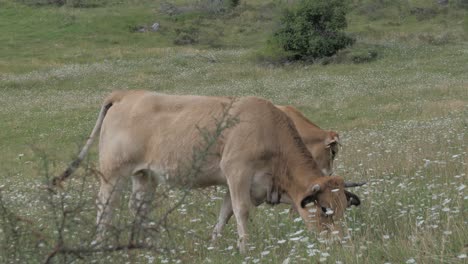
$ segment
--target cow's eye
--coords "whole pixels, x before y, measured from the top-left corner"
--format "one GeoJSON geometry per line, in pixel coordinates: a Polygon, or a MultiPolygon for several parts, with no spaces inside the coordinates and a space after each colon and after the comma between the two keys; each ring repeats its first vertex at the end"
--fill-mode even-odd
{"type": "Polygon", "coordinates": [[[321,209],[324,214],[326,214],[327,210],[327,208],[322,206],[321,209]]]}

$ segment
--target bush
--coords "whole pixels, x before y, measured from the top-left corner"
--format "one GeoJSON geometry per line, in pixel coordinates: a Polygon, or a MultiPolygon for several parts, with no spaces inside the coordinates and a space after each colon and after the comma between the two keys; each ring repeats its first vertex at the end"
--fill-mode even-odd
{"type": "Polygon", "coordinates": [[[199,0],[201,1],[196,1],[195,5],[197,10],[210,14],[217,15],[225,13],[235,8],[240,4],[240,0],[199,0]]]}
{"type": "Polygon", "coordinates": [[[427,8],[419,7],[415,7],[410,9],[410,14],[415,16],[418,21],[427,20],[434,18],[438,13],[438,10],[434,8],[427,8]]]}
{"type": "Polygon", "coordinates": [[[281,21],[281,27],[274,33],[274,37],[279,45],[286,51],[291,53],[295,59],[314,59],[331,56],[337,53],[337,51],[353,44],[355,40],[341,31],[347,26],[345,15],[346,15],[344,2],[340,0],[322,0],[312,1],[302,0],[294,10],[286,10],[281,21]]]}
{"type": "Polygon", "coordinates": [[[109,0],[16,0],[19,2],[27,5],[38,6],[67,6],[75,8],[92,8],[105,6],[111,3],[110,2],[109,0]]]}
{"type": "Polygon", "coordinates": [[[237,7],[240,3],[240,0],[229,0],[228,2],[230,7],[233,8],[237,7]]]}
{"type": "Polygon", "coordinates": [[[468,9],[468,0],[458,0],[457,2],[457,6],[465,9],[468,9]]]}
{"type": "Polygon", "coordinates": [[[199,31],[196,27],[190,26],[182,28],[180,28],[175,30],[176,32],[176,36],[173,43],[177,45],[188,45],[197,44],[199,40],[199,31]]]}

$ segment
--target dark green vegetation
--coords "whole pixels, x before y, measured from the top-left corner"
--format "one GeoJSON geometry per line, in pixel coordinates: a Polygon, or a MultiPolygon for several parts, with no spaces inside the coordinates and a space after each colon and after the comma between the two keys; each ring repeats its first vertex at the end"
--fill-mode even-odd
{"type": "Polygon", "coordinates": [[[293,10],[287,9],[281,20],[279,30],[274,33],[274,37],[280,47],[292,54],[294,58],[300,59],[304,59],[308,58],[313,59],[332,56],[342,49],[353,44],[354,39],[346,35],[341,31],[347,27],[346,18],[346,2],[342,1],[323,1],[301,1],[293,10]]]}
{"type": "MultiPolygon", "coordinates": [[[[45,192],[40,187],[46,175],[55,175],[63,169],[84,142],[94,124],[101,101],[106,94],[115,89],[148,89],[167,93],[211,95],[256,95],[271,99],[276,103],[295,105],[321,127],[338,131],[344,141],[336,165],[336,173],[352,180],[368,179],[369,184],[355,191],[362,199],[362,207],[350,210],[347,217],[350,236],[343,245],[327,244],[314,234],[302,233],[303,224],[287,217],[287,206],[272,207],[262,206],[252,212],[250,225],[252,250],[249,256],[240,256],[235,249],[236,240],[235,221],[231,221],[218,245],[211,246],[208,239],[216,219],[224,188],[192,192],[183,205],[170,216],[171,232],[161,232],[161,236],[174,251],[155,252],[148,249],[87,257],[80,262],[89,263],[93,258],[98,262],[206,262],[281,262],[287,258],[292,263],[328,262],[357,263],[461,263],[466,262],[467,227],[468,121],[468,23],[466,1],[450,1],[446,6],[429,0],[407,1],[348,1],[347,32],[357,40],[354,45],[314,64],[284,62],[275,48],[266,44],[279,23],[284,7],[293,1],[241,1],[235,8],[213,5],[217,1],[156,1],[102,2],[96,7],[74,8],[70,5],[34,5],[32,0],[16,1],[0,0],[0,188],[3,202],[10,211],[0,210],[0,262],[39,263],[53,250],[58,223],[45,192]],[[12,225],[5,225],[7,212],[22,216],[24,221],[16,219],[12,225]],[[155,21],[161,25],[157,32],[138,29],[150,27],[155,21]],[[31,230],[41,231],[46,234],[42,244],[31,230]],[[41,156],[45,156],[49,166],[42,165],[41,156]],[[22,234],[21,240],[14,243],[14,238],[22,234]]],[[[67,224],[66,241],[72,245],[81,240],[90,243],[95,215],[94,201],[98,181],[82,169],[70,183],[63,199],[73,207],[82,199],[86,210],[75,214],[67,224]]],[[[157,205],[155,220],[183,194],[175,191],[172,202],[157,205]]],[[[132,220],[123,201],[121,222],[126,224],[132,220]]],[[[95,150],[89,157],[91,164],[97,163],[95,150]]],[[[54,197],[56,204],[60,205],[61,197],[54,197]]]]}

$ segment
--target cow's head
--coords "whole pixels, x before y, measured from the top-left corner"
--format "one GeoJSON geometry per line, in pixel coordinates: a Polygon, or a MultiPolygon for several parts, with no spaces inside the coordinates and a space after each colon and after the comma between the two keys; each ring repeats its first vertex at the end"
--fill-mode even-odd
{"type": "Polygon", "coordinates": [[[320,142],[312,141],[314,142],[306,142],[306,146],[309,151],[320,169],[324,175],[328,176],[333,174],[333,162],[338,152],[339,147],[340,143],[338,133],[331,131],[326,131],[325,139],[320,140],[320,142]]]}
{"type": "Polygon", "coordinates": [[[350,185],[345,183],[342,177],[336,176],[332,176],[330,177],[320,177],[314,181],[300,199],[300,203],[297,207],[300,214],[309,229],[316,227],[320,231],[327,230],[332,231],[337,231],[341,234],[340,226],[335,222],[342,218],[347,207],[353,205],[359,205],[361,200],[354,194],[345,190],[345,186],[350,185]]]}

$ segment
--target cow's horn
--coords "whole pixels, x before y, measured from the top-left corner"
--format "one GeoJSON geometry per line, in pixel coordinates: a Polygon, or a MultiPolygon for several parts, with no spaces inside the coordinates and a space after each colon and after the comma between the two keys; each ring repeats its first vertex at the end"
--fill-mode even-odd
{"type": "Polygon", "coordinates": [[[368,182],[345,182],[345,186],[344,186],[345,188],[352,187],[357,187],[365,185],[368,182]]]}

